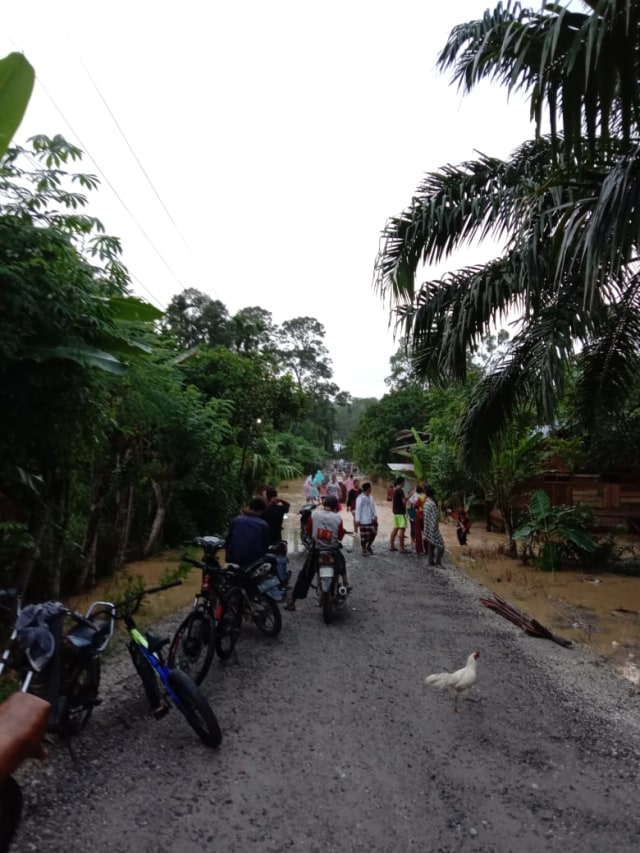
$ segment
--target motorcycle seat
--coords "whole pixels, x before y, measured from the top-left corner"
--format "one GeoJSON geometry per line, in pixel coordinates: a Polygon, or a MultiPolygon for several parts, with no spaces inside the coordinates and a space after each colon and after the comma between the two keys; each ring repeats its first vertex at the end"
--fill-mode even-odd
{"type": "Polygon", "coordinates": [[[33,694],[16,692],[0,705],[0,780],[6,779],[28,758],[45,759],[46,751],[41,742],[47,730],[51,704],[33,694]]]}
{"type": "Polygon", "coordinates": [[[78,649],[88,648],[92,645],[99,645],[109,632],[110,622],[103,620],[97,620],[91,625],[84,623],[76,626],[66,635],[68,640],[78,649]]]}

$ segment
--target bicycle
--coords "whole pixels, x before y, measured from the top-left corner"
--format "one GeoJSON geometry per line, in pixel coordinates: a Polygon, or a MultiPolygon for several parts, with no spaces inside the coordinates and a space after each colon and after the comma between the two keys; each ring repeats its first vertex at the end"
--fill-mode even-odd
{"type": "Polygon", "coordinates": [[[0,610],[10,613],[13,620],[13,628],[8,645],[0,660],[0,677],[7,666],[15,670],[21,682],[20,691],[38,696],[52,705],[48,723],[48,731],[66,737],[79,733],[86,725],[95,706],[100,704],[99,691],[101,670],[100,657],[113,636],[115,616],[111,602],[94,601],[85,615],[69,610],[57,600],[23,607],[20,594],[14,589],[0,591],[0,610]],[[68,620],[75,623],[73,628],[65,631],[65,624],[68,620]]]}
{"type": "Polygon", "coordinates": [[[138,610],[145,596],[181,585],[181,580],[159,586],[144,589],[129,596],[115,606],[117,618],[122,618],[129,633],[127,646],[134,666],[141,680],[154,717],[159,720],[169,712],[168,700],[182,713],[188,723],[204,744],[213,748],[219,747],[222,739],[222,734],[216,717],[206,697],[186,672],[168,665],[163,658],[162,649],[171,642],[169,637],[163,638],[139,630],[133,617],[138,610]]]}
{"type": "Polygon", "coordinates": [[[282,618],[278,605],[269,594],[274,586],[280,588],[280,581],[272,575],[273,563],[261,559],[244,569],[231,563],[222,569],[217,555],[224,547],[224,539],[217,536],[196,537],[191,544],[204,548],[204,561],[198,561],[184,554],[182,560],[202,570],[201,589],[194,599],[192,610],[178,628],[169,652],[169,662],[192,675],[196,684],[200,684],[207,674],[215,651],[221,660],[227,660],[232,655],[240,634],[243,618],[250,618],[262,632],[271,637],[277,636],[282,626],[282,618]]]}
{"type": "Polygon", "coordinates": [[[204,561],[195,560],[185,553],[180,559],[202,570],[201,588],[194,598],[192,609],[177,630],[168,653],[169,664],[192,676],[196,684],[201,684],[209,669],[215,652],[222,661],[228,660],[234,651],[242,625],[242,602],[240,592],[230,590],[228,579],[217,558],[217,552],[224,547],[224,540],[216,536],[197,537],[191,543],[204,549],[204,561]]]}

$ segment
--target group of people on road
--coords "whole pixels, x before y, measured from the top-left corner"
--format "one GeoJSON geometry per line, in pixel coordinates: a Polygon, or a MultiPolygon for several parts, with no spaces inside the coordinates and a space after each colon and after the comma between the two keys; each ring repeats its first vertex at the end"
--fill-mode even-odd
{"type": "Polygon", "coordinates": [[[389,550],[393,552],[410,553],[406,540],[406,530],[409,525],[411,542],[415,549],[415,554],[427,556],[430,565],[440,566],[445,549],[444,541],[439,528],[439,509],[435,499],[435,493],[429,482],[423,487],[419,485],[405,494],[405,478],[401,476],[396,478],[391,496],[393,520],[393,526],[390,537],[389,550]]]}
{"type": "MultiPolygon", "coordinates": [[[[334,472],[325,484],[323,473],[319,471],[308,479],[321,481],[325,492],[321,505],[312,512],[307,523],[307,531],[313,539],[315,553],[328,549],[337,551],[343,583],[348,586],[346,563],[340,549],[346,531],[339,515],[343,503],[353,515],[354,533],[359,533],[361,556],[368,557],[374,554],[373,545],[378,533],[378,514],[370,482],[361,483],[350,474],[339,483],[334,472]]],[[[430,565],[440,566],[445,546],[439,527],[439,510],[432,485],[418,486],[405,493],[405,478],[400,476],[395,481],[391,497],[393,522],[389,545],[390,552],[410,553],[406,537],[407,525],[415,554],[427,556],[430,565]]],[[[290,509],[290,503],[278,497],[277,489],[270,487],[265,490],[265,497],[253,497],[244,512],[232,520],[225,542],[226,561],[246,567],[259,559],[269,559],[268,552],[271,545],[282,540],[283,521],[290,509]]],[[[316,570],[316,560],[313,552],[305,562],[285,607],[295,611],[295,600],[306,598],[316,570]]],[[[305,480],[305,498],[308,484],[305,480]]]]}

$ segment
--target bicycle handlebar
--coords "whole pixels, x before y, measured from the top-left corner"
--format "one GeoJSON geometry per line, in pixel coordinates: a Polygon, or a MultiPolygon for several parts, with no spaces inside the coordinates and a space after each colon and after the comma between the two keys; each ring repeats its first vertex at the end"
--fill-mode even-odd
{"type": "Polygon", "coordinates": [[[182,585],[182,580],[178,580],[169,583],[144,589],[130,595],[113,606],[116,613],[116,618],[123,618],[127,614],[132,615],[139,609],[142,599],[146,595],[153,594],[165,590],[182,585]],[[127,610],[125,615],[118,612],[129,603],[133,603],[132,610],[127,610]]]}
{"type": "Polygon", "coordinates": [[[182,585],[182,580],[178,580],[172,582],[154,587],[148,588],[141,591],[140,595],[143,596],[148,594],[152,594],[168,589],[178,586],[182,585]]]}
{"type": "Polygon", "coordinates": [[[205,564],[200,561],[196,560],[188,555],[184,553],[181,557],[181,562],[186,562],[195,566],[199,568],[204,568],[205,564]]]}

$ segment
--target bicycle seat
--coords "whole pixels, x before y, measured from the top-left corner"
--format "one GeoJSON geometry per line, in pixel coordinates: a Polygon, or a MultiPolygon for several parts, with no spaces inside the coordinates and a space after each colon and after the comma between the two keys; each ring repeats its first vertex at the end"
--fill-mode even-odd
{"type": "Polygon", "coordinates": [[[148,644],[148,648],[151,653],[154,654],[156,653],[166,645],[170,644],[170,637],[161,637],[152,635],[147,633],[145,636],[147,640],[148,644]]]}
{"type": "Polygon", "coordinates": [[[0,780],[6,779],[28,758],[45,759],[46,751],[41,742],[46,733],[51,707],[50,703],[32,694],[19,692],[13,694],[0,705],[0,780]]]}

